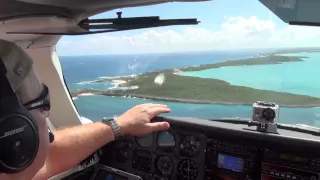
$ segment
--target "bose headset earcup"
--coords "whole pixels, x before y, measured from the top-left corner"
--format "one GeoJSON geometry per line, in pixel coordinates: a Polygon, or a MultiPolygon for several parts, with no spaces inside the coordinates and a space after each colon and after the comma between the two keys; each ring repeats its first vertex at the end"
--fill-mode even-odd
{"type": "Polygon", "coordinates": [[[32,116],[23,106],[19,101],[17,96],[14,92],[11,86],[9,81],[6,76],[6,69],[1,59],[0,60],[0,79],[1,83],[0,94],[0,172],[5,173],[16,173],[22,171],[31,165],[35,158],[37,154],[39,146],[39,140],[38,129],[37,125],[32,116]]]}
{"type": "Polygon", "coordinates": [[[38,130],[36,125],[30,116],[25,114],[29,113],[27,112],[20,111],[13,112],[2,117],[0,121],[0,157],[0,171],[6,173],[15,173],[20,172],[26,168],[32,163],[35,158],[37,154],[39,145],[38,130]]]}

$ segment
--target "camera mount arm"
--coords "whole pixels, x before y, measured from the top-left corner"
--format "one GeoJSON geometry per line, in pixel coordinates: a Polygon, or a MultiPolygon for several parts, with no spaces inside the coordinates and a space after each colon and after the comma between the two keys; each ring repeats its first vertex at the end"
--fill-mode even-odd
{"type": "Polygon", "coordinates": [[[277,131],[277,124],[271,123],[266,123],[254,121],[249,121],[248,126],[249,127],[253,126],[257,126],[257,131],[262,132],[276,134],[280,134],[277,131]]]}

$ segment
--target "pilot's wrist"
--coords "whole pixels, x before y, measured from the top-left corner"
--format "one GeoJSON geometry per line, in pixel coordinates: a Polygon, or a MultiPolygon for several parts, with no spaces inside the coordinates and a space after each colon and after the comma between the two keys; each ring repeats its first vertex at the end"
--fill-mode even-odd
{"type": "Polygon", "coordinates": [[[117,119],[118,124],[120,128],[120,131],[122,136],[130,134],[129,133],[129,127],[130,127],[126,121],[127,120],[123,119],[120,115],[117,119]]]}
{"type": "Polygon", "coordinates": [[[112,129],[114,137],[113,139],[115,140],[119,138],[124,135],[122,131],[124,131],[122,130],[126,128],[123,128],[123,127],[122,123],[118,121],[118,117],[116,116],[112,116],[114,117],[108,117],[110,118],[107,117],[103,118],[102,121],[105,125],[106,124],[112,129]]]}

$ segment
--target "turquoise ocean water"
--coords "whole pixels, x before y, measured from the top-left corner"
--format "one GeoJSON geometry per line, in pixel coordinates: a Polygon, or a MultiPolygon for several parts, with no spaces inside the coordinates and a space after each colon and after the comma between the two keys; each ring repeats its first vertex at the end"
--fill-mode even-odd
{"type": "MultiPolygon", "coordinates": [[[[70,90],[83,88],[104,89],[112,88],[115,84],[105,83],[96,83],[92,81],[104,76],[118,76],[142,73],[144,72],[175,67],[183,67],[202,64],[214,63],[229,60],[245,58],[264,52],[248,51],[243,51],[239,52],[215,52],[188,54],[179,54],[127,56],[93,56],[71,57],[61,57],[61,62],[66,81],[70,90]]],[[[300,55],[310,57],[301,62],[296,62],[273,65],[228,67],[192,72],[184,72],[180,75],[208,78],[214,78],[224,80],[232,84],[262,89],[308,95],[316,97],[320,97],[320,71],[317,70],[320,65],[320,53],[300,53],[298,54],[289,54],[293,56],[300,55]]],[[[154,102],[149,100],[118,97],[94,96],[79,96],[73,100],[81,116],[94,120],[98,120],[105,116],[120,114],[132,107],[141,103],[154,102]]],[[[251,117],[252,110],[251,106],[245,106],[196,104],[176,103],[160,102],[168,105],[173,111],[165,116],[173,116],[196,117],[204,119],[212,119],[226,117],[243,117],[247,118],[251,117]]],[[[294,124],[299,123],[317,126],[320,126],[320,107],[312,108],[280,108],[280,122],[294,124]]]]}
{"type": "Polygon", "coordinates": [[[243,66],[223,67],[215,69],[211,69],[194,72],[184,72],[180,75],[199,77],[206,78],[211,78],[220,79],[228,82],[233,85],[246,86],[258,89],[271,90],[279,92],[288,92],[290,93],[307,95],[316,97],[320,97],[320,75],[319,71],[320,65],[320,53],[301,53],[297,54],[287,54],[293,56],[306,56],[310,58],[304,58],[304,61],[270,65],[261,65],[243,66]]]}

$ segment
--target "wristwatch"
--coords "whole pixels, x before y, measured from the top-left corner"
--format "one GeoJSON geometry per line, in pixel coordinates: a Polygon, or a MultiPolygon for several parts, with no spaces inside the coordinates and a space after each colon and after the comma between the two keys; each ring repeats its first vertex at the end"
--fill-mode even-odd
{"type": "Polygon", "coordinates": [[[114,117],[105,117],[102,119],[102,123],[109,125],[113,131],[114,136],[115,140],[121,137],[121,134],[120,127],[117,121],[117,116],[112,116],[114,117]]]}

